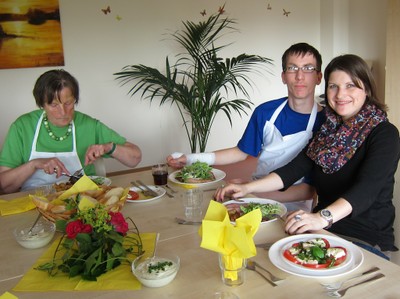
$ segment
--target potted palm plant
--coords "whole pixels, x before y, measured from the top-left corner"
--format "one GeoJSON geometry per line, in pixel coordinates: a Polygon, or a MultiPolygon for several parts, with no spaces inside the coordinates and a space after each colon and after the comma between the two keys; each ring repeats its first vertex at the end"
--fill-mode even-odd
{"type": "Polygon", "coordinates": [[[171,34],[175,41],[179,43],[185,51],[177,55],[176,63],[172,64],[167,56],[164,73],[154,68],[140,64],[136,65],[130,65],[123,67],[121,71],[114,74],[119,82],[123,85],[133,83],[128,93],[132,96],[141,91],[141,98],[152,100],[160,99],[160,106],[167,102],[175,103],[181,115],[192,153],[199,151],[204,153],[212,126],[218,112],[224,112],[232,127],[231,113],[236,112],[241,116],[252,106],[246,88],[251,85],[250,74],[256,69],[258,74],[263,70],[269,72],[268,66],[273,64],[271,59],[255,55],[241,54],[236,57],[222,59],[218,53],[228,45],[216,45],[216,41],[223,35],[225,30],[235,31],[234,25],[235,21],[228,18],[222,18],[220,14],[213,14],[207,20],[196,23],[189,21],[183,22],[184,29],[171,34]],[[236,98],[228,98],[231,92],[236,98]],[[245,98],[237,98],[239,93],[245,98]]]}

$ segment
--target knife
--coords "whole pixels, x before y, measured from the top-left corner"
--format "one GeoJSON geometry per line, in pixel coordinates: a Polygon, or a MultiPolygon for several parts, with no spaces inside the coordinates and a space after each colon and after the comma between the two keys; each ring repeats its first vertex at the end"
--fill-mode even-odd
{"type": "Polygon", "coordinates": [[[178,224],[189,225],[198,225],[202,224],[202,221],[192,221],[186,220],[176,217],[175,220],[176,220],[178,224]]]}
{"type": "Polygon", "coordinates": [[[137,184],[138,183],[141,185],[150,193],[155,197],[159,195],[155,192],[155,191],[150,188],[145,184],[141,181],[139,180],[137,180],[137,184]]]}

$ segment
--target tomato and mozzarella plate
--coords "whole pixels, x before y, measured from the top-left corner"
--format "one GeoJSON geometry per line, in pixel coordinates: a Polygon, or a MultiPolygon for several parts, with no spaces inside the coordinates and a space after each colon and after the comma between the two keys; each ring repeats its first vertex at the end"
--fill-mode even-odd
{"type": "Polygon", "coordinates": [[[320,269],[323,268],[328,268],[339,265],[345,261],[347,256],[347,252],[345,248],[341,247],[331,247],[329,241],[324,238],[315,238],[306,241],[295,243],[289,248],[285,250],[283,254],[286,259],[296,264],[302,265],[304,267],[320,269]]]}

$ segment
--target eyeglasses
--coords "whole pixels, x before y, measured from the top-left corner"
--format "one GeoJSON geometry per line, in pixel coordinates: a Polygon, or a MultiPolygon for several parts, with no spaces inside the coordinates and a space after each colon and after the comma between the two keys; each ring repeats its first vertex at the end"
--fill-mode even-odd
{"type": "Polygon", "coordinates": [[[316,67],[312,66],[305,66],[301,67],[295,66],[290,66],[285,69],[285,72],[290,73],[295,73],[299,71],[300,70],[305,73],[311,73],[315,71],[319,71],[316,67]]]}

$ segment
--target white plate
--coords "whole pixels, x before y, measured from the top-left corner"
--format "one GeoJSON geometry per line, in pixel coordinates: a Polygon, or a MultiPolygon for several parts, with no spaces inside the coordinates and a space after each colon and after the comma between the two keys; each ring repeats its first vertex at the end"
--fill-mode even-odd
{"type": "Polygon", "coordinates": [[[364,257],[360,248],[352,243],[339,237],[322,234],[303,234],[301,235],[297,235],[284,238],[274,243],[269,250],[269,259],[276,267],[288,273],[298,276],[316,278],[329,278],[347,274],[355,270],[362,264],[364,257]],[[284,250],[296,243],[302,241],[306,241],[315,238],[324,238],[328,240],[332,247],[340,246],[346,248],[348,256],[345,262],[342,264],[332,268],[318,269],[307,268],[288,261],[283,255],[284,250]]]}
{"type": "Polygon", "coordinates": [[[222,180],[225,178],[226,174],[224,171],[217,169],[213,168],[212,171],[215,177],[215,180],[210,182],[200,183],[185,183],[180,181],[176,179],[176,175],[181,172],[180,171],[180,170],[174,172],[169,175],[168,178],[171,182],[173,182],[177,184],[186,185],[199,186],[204,186],[212,184],[222,180]]]}
{"type": "MultiPolygon", "coordinates": [[[[280,207],[280,212],[277,214],[280,215],[282,217],[287,213],[287,209],[286,206],[279,202],[274,200],[261,198],[241,198],[240,201],[231,200],[223,203],[225,205],[232,203],[239,204],[250,203],[269,204],[278,204],[280,207]]],[[[279,218],[275,218],[270,220],[261,222],[262,224],[272,222],[278,219],[279,218]]]]}
{"type": "MultiPolygon", "coordinates": [[[[89,178],[93,180],[97,180],[103,183],[97,184],[99,185],[103,185],[110,186],[111,184],[111,180],[108,178],[100,176],[89,176],[89,178]]],[[[95,183],[97,183],[96,181],[95,183]]]]}
{"type": "MultiPolygon", "coordinates": [[[[100,176],[88,176],[89,178],[93,180],[94,179],[99,179],[99,183],[100,181],[101,179],[102,181],[103,185],[110,186],[112,182],[109,178],[100,176]]],[[[70,180],[68,179],[64,179],[66,180],[62,180],[55,183],[57,184],[66,183],[70,180]]]]}
{"type": "MultiPolygon", "coordinates": [[[[166,192],[167,191],[163,188],[159,186],[147,185],[150,189],[154,191],[158,194],[157,196],[145,199],[139,199],[133,200],[129,199],[129,195],[128,194],[127,201],[127,202],[136,203],[141,203],[148,202],[161,198],[166,192]]],[[[131,190],[139,193],[143,191],[139,188],[135,187],[131,187],[130,190],[131,190]]]]}

